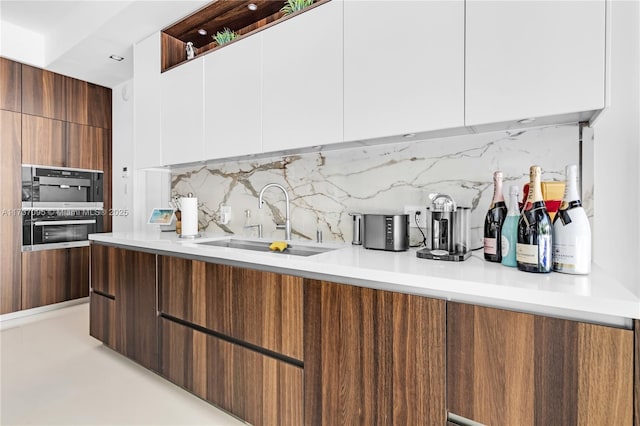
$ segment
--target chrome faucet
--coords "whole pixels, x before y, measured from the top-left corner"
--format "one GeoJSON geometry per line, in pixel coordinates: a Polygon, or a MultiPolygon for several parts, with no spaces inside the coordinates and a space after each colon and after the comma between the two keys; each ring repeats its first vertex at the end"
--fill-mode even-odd
{"type": "Polygon", "coordinates": [[[259,194],[259,209],[262,209],[264,204],[263,197],[264,191],[271,187],[279,188],[283,192],[285,196],[286,205],[285,224],[276,224],[276,229],[285,229],[285,240],[291,240],[290,210],[290,203],[288,194],[286,190],[282,185],[275,183],[269,183],[263,187],[259,194]]]}

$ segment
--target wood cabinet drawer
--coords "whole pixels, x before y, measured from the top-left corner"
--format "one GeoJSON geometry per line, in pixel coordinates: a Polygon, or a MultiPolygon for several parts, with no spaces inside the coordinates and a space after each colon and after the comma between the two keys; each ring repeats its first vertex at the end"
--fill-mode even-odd
{"type": "Polygon", "coordinates": [[[305,312],[304,322],[305,334],[305,425],[389,425],[393,426],[418,425],[440,426],[446,423],[445,387],[445,304],[443,300],[315,280],[304,280],[304,294],[305,312]]]}
{"type": "Polygon", "coordinates": [[[254,425],[303,425],[303,372],[301,368],[226,341],[163,318],[160,320],[161,338],[161,373],[171,381],[254,425]]]}
{"type": "Polygon", "coordinates": [[[499,425],[556,425],[599,424],[631,425],[633,420],[632,407],[633,331],[459,303],[447,303],[447,407],[451,412],[484,424],[499,425]]]}
{"type": "Polygon", "coordinates": [[[161,256],[159,262],[160,297],[159,304],[162,313],[197,325],[225,335],[299,360],[303,360],[302,335],[302,278],[267,272],[165,256],[161,256]]]}
{"type": "Polygon", "coordinates": [[[113,348],[115,347],[115,300],[111,298],[92,292],[90,296],[90,335],[101,341],[106,345],[113,348]]]}
{"type": "Polygon", "coordinates": [[[79,247],[78,248],[58,249],[29,252],[22,252],[22,309],[28,309],[89,296],[89,247],[79,247]]]}

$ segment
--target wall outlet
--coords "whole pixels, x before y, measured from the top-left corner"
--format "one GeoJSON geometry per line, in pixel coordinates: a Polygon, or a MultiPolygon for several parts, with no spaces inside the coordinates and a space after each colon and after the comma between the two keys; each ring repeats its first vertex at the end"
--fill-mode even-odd
{"type": "Polygon", "coordinates": [[[420,228],[426,228],[426,208],[421,206],[408,205],[404,207],[404,213],[409,215],[409,222],[410,228],[417,228],[416,224],[416,220],[420,228]],[[416,212],[418,215],[416,219],[416,216],[416,212]]]}
{"type": "Polygon", "coordinates": [[[224,225],[227,225],[231,220],[232,211],[231,206],[223,205],[221,207],[220,205],[219,216],[219,222],[224,225]]]}

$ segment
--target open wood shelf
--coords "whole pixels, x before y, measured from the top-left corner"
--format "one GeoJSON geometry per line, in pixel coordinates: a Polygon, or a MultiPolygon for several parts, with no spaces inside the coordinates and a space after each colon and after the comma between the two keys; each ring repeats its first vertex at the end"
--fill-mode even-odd
{"type": "Polygon", "coordinates": [[[314,8],[331,0],[317,0],[310,6],[302,10],[285,16],[280,10],[286,3],[282,0],[255,0],[251,1],[241,0],[216,0],[187,17],[169,27],[162,30],[161,47],[161,72],[164,72],[187,61],[186,52],[187,42],[192,42],[197,56],[207,53],[228,45],[314,8]],[[232,41],[221,46],[211,39],[213,35],[227,27],[239,35],[232,41]],[[254,12],[247,7],[250,3],[256,4],[257,8],[254,12]],[[207,34],[202,36],[197,32],[201,29],[206,30],[207,34]]]}

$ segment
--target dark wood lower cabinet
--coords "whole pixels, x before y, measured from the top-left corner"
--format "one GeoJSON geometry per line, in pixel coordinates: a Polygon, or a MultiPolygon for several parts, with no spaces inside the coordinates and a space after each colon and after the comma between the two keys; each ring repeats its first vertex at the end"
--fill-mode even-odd
{"type": "Polygon", "coordinates": [[[158,370],[158,342],[156,298],[156,254],[120,249],[116,249],[124,252],[124,256],[118,257],[124,262],[109,265],[113,268],[118,268],[120,277],[116,285],[116,349],[124,355],[152,370],[158,370]]]}
{"type": "Polygon", "coordinates": [[[445,302],[441,300],[305,279],[304,309],[305,373],[305,425],[443,425],[446,421],[445,396],[445,302]]]}
{"type": "Polygon", "coordinates": [[[638,425],[638,414],[634,415],[634,379],[636,412],[638,408],[640,321],[634,321],[634,331],[458,303],[386,291],[296,277],[92,244],[91,335],[191,392],[255,425],[449,425],[447,411],[486,425],[638,425]],[[289,351],[302,346],[302,356],[289,351]],[[159,281],[156,293],[156,269],[159,281]]]}
{"type": "Polygon", "coordinates": [[[263,425],[298,426],[303,424],[303,370],[299,367],[215,337],[169,320],[160,318],[162,355],[161,373],[171,381],[256,426],[263,425]]]}
{"type": "Polygon", "coordinates": [[[447,308],[447,402],[449,411],[477,422],[489,425],[631,425],[633,420],[632,406],[633,390],[633,331],[502,310],[449,302],[447,308]]]}
{"type": "Polygon", "coordinates": [[[158,342],[156,296],[156,254],[154,254],[91,243],[91,271],[93,295],[102,296],[102,298],[92,297],[90,309],[97,312],[90,317],[95,324],[94,337],[104,341],[101,337],[107,336],[114,339],[111,346],[124,355],[152,370],[158,371],[158,342]],[[112,326],[114,331],[99,331],[104,324],[112,326]],[[108,308],[109,303],[103,299],[113,300],[113,308],[108,308]]]}
{"type": "Polygon", "coordinates": [[[166,256],[159,256],[159,309],[163,313],[208,329],[281,354],[299,360],[303,359],[302,297],[303,291],[302,278],[287,275],[166,256]]]}
{"type": "Polygon", "coordinates": [[[80,248],[59,249],[47,250],[22,253],[22,309],[27,309],[89,296],[89,247],[78,247],[80,248]]]}
{"type": "Polygon", "coordinates": [[[115,342],[116,328],[115,321],[116,317],[115,308],[115,300],[111,298],[92,292],[90,296],[90,335],[101,341],[106,345],[115,349],[115,342]]]}

